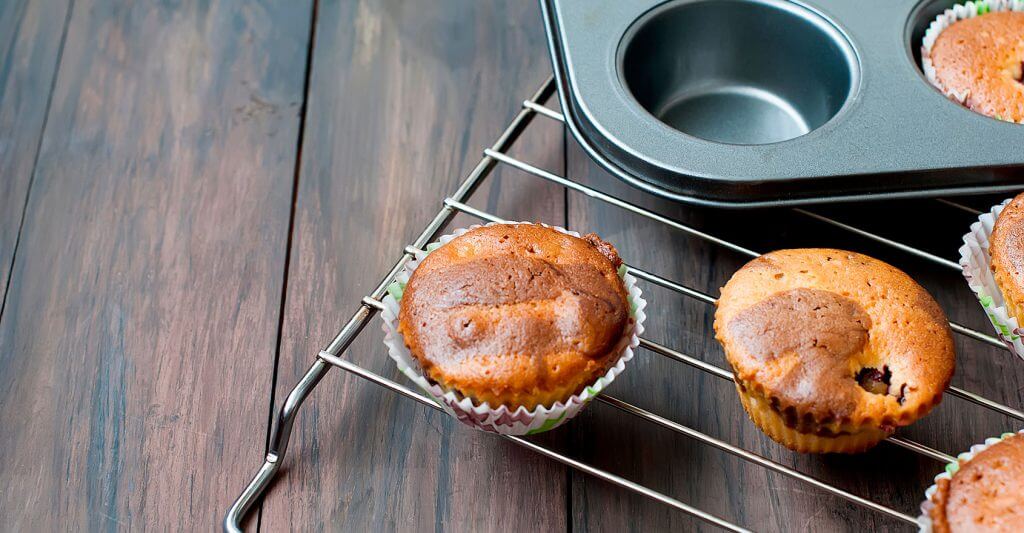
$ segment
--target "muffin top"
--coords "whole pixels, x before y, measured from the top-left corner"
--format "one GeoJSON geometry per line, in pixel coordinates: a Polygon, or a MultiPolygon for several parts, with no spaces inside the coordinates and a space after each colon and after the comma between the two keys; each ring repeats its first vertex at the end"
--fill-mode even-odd
{"type": "Polygon", "coordinates": [[[778,250],[751,261],[734,274],[722,290],[715,316],[715,330],[740,383],[769,399],[774,408],[813,418],[814,422],[892,425],[908,424],[924,414],[936,403],[951,379],[955,362],[953,339],[946,317],[932,297],[903,272],[883,262],[860,254],[834,249],[778,250]]]}
{"type": "Polygon", "coordinates": [[[429,378],[474,399],[527,406],[546,391],[563,390],[570,396],[608,370],[617,360],[616,347],[630,318],[626,287],[616,271],[621,262],[613,246],[592,235],[578,238],[541,225],[523,224],[499,224],[472,229],[430,253],[413,272],[400,302],[399,329],[408,347],[429,378]]]}
{"type": "Polygon", "coordinates": [[[1011,299],[1015,301],[1024,301],[1024,280],[1021,275],[1024,271],[1024,192],[1013,199],[1001,212],[996,220],[990,240],[989,252],[991,257],[991,266],[997,281],[1004,292],[1008,292],[1011,299]]]}
{"type": "Polygon", "coordinates": [[[937,533],[974,531],[999,532],[1019,531],[1024,521],[1024,505],[1021,499],[1024,492],[1024,435],[1014,434],[988,447],[966,462],[948,479],[940,479],[932,499],[935,504],[930,513],[933,523],[933,530],[937,533]]]}
{"type": "Polygon", "coordinates": [[[965,106],[984,115],[1019,122],[1024,121],[1024,84],[1022,80],[1024,64],[1024,12],[1010,11],[998,11],[957,21],[941,32],[936,39],[930,53],[930,57],[935,70],[936,81],[946,90],[960,98],[965,106]]]}

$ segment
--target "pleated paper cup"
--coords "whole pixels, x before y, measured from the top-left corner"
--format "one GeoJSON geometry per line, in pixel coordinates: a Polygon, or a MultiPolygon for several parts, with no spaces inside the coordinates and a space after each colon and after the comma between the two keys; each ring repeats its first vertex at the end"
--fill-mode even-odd
{"type": "Polygon", "coordinates": [[[933,533],[933,522],[931,518],[931,512],[936,505],[933,499],[938,490],[940,480],[951,480],[953,475],[965,464],[989,447],[1014,435],[1024,435],[1024,429],[1015,433],[1011,432],[1005,433],[997,437],[987,439],[981,444],[976,444],[967,451],[958,455],[955,461],[947,464],[944,471],[934,477],[934,482],[925,492],[925,499],[921,505],[921,514],[917,519],[920,533],[933,533]]]}
{"type": "MultiPolygon", "coordinates": [[[[440,237],[438,241],[427,246],[425,252],[419,253],[399,272],[383,300],[384,308],[381,314],[385,336],[384,342],[398,369],[446,411],[463,423],[484,431],[509,435],[524,435],[540,433],[556,428],[575,416],[595,397],[611,384],[633,358],[643,329],[646,303],[635,279],[624,265],[618,270],[626,288],[630,305],[630,322],[613,350],[619,354],[616,362],[605,374],[576,394],[564,401],[528,410],[524,407],[510,408],[504,405],[493,407],[486,402],[477,404],[471,399],[445,389],[425,377],[417,359],[411,354],[398,330],[399,303],[406,285],[419,264],[429,253],[459,236],[482,225],[474,225],[440,237]]],[[[577,237],[581,234],[557,227],[540,224],[560,232],[577,237]]],[[[532,224],[527,222],[491,223],[485,226],[499,224],[532,224]]]]}
{"type": "MultiPolygon", "coordinates": [[[[932,22],[926,30],[921,45],[921,65],[923,73],[929,82],[949,98],[964,105],[969,95],[956,92],[945,87],[938,81],[931,57],[931,52],[936,40],[941,32],[958,21],[998,11],[1017,11],[1024,12],[1024,0],[981,0],[976,2],[970,1],[956,5],[944,11],[932,22]]],[[[996,116],[997,119],[1013,122],[1002,117],[996,116]]]]}
{"type": "Polygon", "coordinates": [[[1012,199],[1008,199],[980,216],[963,238],[964,244],[960,249],[960,263],[964,277],[988,316],[998,338],[1020,357],[1024,358],[1024,344],[1021,337],[1024,332],[1020,327],[1019,317],[1012,316],[1006,305],[1002,294],[994,279],[991,267],[991,255],[989,251],[990,238],[996,221],[1001,212],[1012,199]]]}

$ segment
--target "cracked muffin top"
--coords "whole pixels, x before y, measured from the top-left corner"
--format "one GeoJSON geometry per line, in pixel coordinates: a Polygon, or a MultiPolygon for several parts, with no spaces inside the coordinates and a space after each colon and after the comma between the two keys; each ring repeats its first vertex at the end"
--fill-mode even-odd
{"type": "Polygon", "coordinates": [[[881,261],[856,253],[831,249],[800,249],[775,251],[750,261],[731,278],[722,291],[715,317],[715,331],[740,384],[768,399],[774,409],[825,424],[843,423],[897,426],[911,423],[937,404],[953,373],[955,361],[953,338],[945,315],[931,296],[905,273],[881,261]]]}
{"type": "Polygon", "coordinates": [[[533,407],[567,399],[604,374],[621,354],[615,350],[630,320],[627,292],[617,270],[621,262],[614,247],[592,234],[578,238],[539,224],[499,224],[472,229],[430,253],[413,272],[400,302],[399,333],[429,379],[476,401],[499,405],[533,407]]]}

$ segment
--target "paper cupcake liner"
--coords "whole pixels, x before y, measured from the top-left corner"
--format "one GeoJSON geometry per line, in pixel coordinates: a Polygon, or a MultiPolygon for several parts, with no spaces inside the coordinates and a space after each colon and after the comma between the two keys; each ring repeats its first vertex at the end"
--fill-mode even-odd
{"type": "Polygon", "coordinates": [[[932,533],[933,527],[931,512],[936,504],[931,500],[937,491],[939,482],[943,479],[950,480],[955,473],[960,469],[962,465],[968,462],[978,454],[993,445],[1011,436],[1018,434],[1024,436],[1024,429],[1017,432],[1008,432],[996,437],[986,439],[984,443],[973,445],[968,451],[958,455],[955,461],[947,464],[943,472],[935,476],[934,482],[925,492],[925,498],[921,505],[921,514],[917,520],[920,533],[932,533]]]}
{"type": "MultiPolygon", "coordinates": [[[[921,67],[928,81],[941,92],[962,105],[966,102],[968,96],[946,88],[937,80],[935,68],[930,57],[930,53],[939,34],[951,25],[960,20],[971,18],[991,12],[1004,11],[1024,11],[1024,0],[981,0],[977,2],[971,1],[956,5],[940,14],[928,27],[922,40],[921,59],[921,67]]],[[[1013,121],[997,116],[993,118],[1009,122],[1013,121]]]]}
{"type": "Polygon", "coordinates": [[[1017,317],[1012,316],[1006,305],[1002,294],[993,277],[991,266],[991,256],[989,252],[989,241],[996,220],[1004,208],[1012,199],[1008,199],[1001,204],[994,206],[990,212],[982,214],[963,238],[964,244],[960,249],[960,263],[964,277],[984,309],[992,324],[999,339],[1010,349],[1024,359],[1024,344],[1021,337],[1024,332],[1019,326],[1019,321],[1017,317]]]}
{"type": "MultiPolygon", "coordinates": [[[[425,253],[419,253],[396,275],[395,282],[389,286],[387,295],[383,300],[384,308],[381,314],[386,345],[390,356],[404,375],[412,381],[446,411],[463,423],[484,431],[508,435],[524,435],[540,433],[556,428],[578,414],[588,403],[614,381],[633,357],[644,328],[646,302],[634,278],[624,265],[618,271],[627,289],[632,321],[614,350],[620,353],[618,360],[604,375],[564,402],[557,402],[550,406],[538,406],[531,411],[522,406],[512,409],[503,405],[493,409],[486,401],[478,405],[473,400],[445,390],[425,377],[418,362],[408,349],[398,329],[399,300],[410,277],[426,255],[455,238],[482,225],[474,225],[440,237],[438,241],[427,246],[425,253]]],[[[557,227],[540,224],[575,237],[580,237],[579,233],[557,227]]],[[[510,222],[506,224],[533,224],[528,222],[510,222]]],[[[489,226],[504,223],[490,223],[482,226],[489,226]]]]}
{"type": "Polygon", "coordinates": [[[826,437],[808,433],[803,433],[786,425],[783,417],[773,410],[768,402],[749,390],[745,391],[737,385],[737,389],[743,406],[751,420],[762,432],[777,442],[796,452],[821,454],[830,453],[850,454],[863,452],[876,445],[888,436],[884,430],[867,427],[854,433],[833,437],[826,437]]]}

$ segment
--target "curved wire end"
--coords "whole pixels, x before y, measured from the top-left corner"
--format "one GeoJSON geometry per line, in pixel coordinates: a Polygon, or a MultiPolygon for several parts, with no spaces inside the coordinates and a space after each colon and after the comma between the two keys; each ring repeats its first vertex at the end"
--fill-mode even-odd
{"type": "Polygon", "coordinates": [[[256,501],[261,497],[279,469],[279,463],[276,456],[272,454],[268,454],[267,458],[252,480],[231,506],[224,519],[223,526],[223,531],[227,533],[242,533],[241,522],[256,501]]]}

